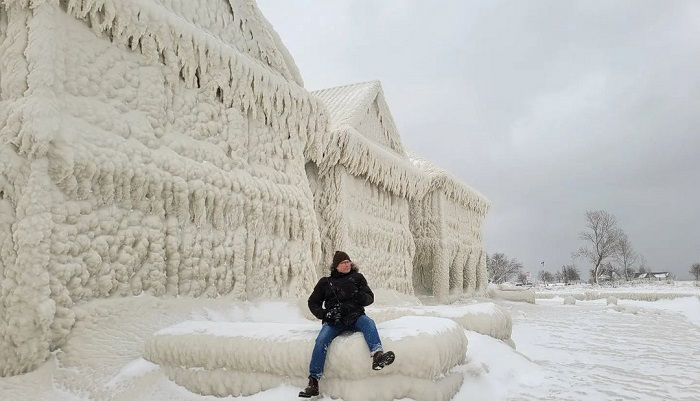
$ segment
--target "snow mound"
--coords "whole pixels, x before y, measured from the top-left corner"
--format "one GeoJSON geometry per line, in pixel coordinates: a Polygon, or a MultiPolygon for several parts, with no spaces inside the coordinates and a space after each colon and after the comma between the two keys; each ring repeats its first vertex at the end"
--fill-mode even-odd
{"type": "Polygon", "coordinates": [[[575,298],[571,296],[567,296],[564,300],[564,305],[574,305],[576,304],[576,300],[575,298]]]}
{"type": "Polygon", "coordinates": [[[508,311],[492,302],[484,302],[465,305],[437,306],[384,307],[370,307],[366,310],[377,323],[404,316],[416,315],[421,316],[431,316],[451,319],[466,329],[501,340],[510,341],[512,332],[512,320],[508,311]]]}
{"type": "Polygon", "coordinates": [[[535,291],[532,289],[524,289],[520,287],[499,286],[497,289],[493,287],[489,289],[489,293],[492,298],[504,299],[504,300],[520,302],[535,303],[535,291]]]}
{"type": "MultiPolygon", "coordinates": [[[[199,394],[222,396],[231,395],[249,395],[284,384],[302,386],[306,380],[311,354],[320,324],[305,323],[297,324],[230,322],[186,321],[156,332],[145,342],[144,359],[162,366],[164,371],[175,382],[199,394]]],[[[463,329],[452,320],[434,317],[407,316],[377,324],[385,350],[393,350],[397,355],[395,363],[381,371],[373,371],[367,346],[361,333],[344,334],[334,340],[329,349],[321,389],[325,394],[347,400],[387,400],[405,397],[430,400],[449,400],[459,389],[463,380],[462,373],[450,373],[453,367],[465,363],[467,340],[463,329]]]]}
{"type": "Polygon", "coordinates": [[[607,299],[607,305],[611,305],[612,304],[617,305],[618,303],[618,299],[616,297],[612,296],[608,296],[607,299]]]}

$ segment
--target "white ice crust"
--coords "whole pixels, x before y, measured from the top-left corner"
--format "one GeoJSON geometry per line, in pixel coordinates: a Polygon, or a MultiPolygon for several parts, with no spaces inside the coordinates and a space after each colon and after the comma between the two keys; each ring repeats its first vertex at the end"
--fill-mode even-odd
{"type": "Polygon", "coordinates": [[[345,117],[338,117],[336,104],[306,91],[295,62],[253,0],[188,1],[184,0],[7,0],[0,3],[0,289],[0,377],[35,370],[53,351],[64,347],[79,323],[77,307],[104,299],[135,296],[258,299],[298,297],[309,294],[336,249],[347,250],[374,287],[414,294],[414,261],[429,261],[425,251],[417,252],[411,219],[422,222],[408,201],[440,193],[448,202],[440,205],[443,231],[420,236],[432,251],[438,287],[477,292],[484,280],[480,227],[484,205],[482,197],[448,180],[432,178],[408,159],[379,82],[363,84],[349,91],[357,95],[345,117]],[[445,269],[452,257],[462,269],[445,269]],[[469,244],[461,247],[446,238],[469,244]]]}
{"type": "Polygon", "coordinates": [[[313,193],[322,241],[322,257],[318,269],[318,275],[327,275],[330,261],[337,249],[348,253],[374,287],[394,290],[407,294],[413,294],[413,262],[415,247],[409,224],[409,199],[426,191],[427,179],[407,158],[397,129],[385,100],[381,84],[375,81],[322,90],[313,92],[328,108],[330,117],[328,134],[323,140],[324,155],[315,163],[311,162],[306,166],[313,193]]]}
{"type": "Polygon", "coordinates": [[[490,207],[489,200],[475,190],[462,183],[447,172],[410,151],[408,155],[413,164],[428,177],[429,186],[425,195],[410,200],[410,225],[416,247],[413,282],[414,288],[417,292],[428,292],[443,302],[463,294],[472,295],[485,294],[488,285],[483,244],[483,221],[490,207]]]}
{"type": "Polygon", "coordinates": [[[100,298],[141,294],[215,297],[226,293],[238,299],[294,296],[310,292],[317,279],[315,268],[320,258],[319,230],[303,163],[319,153],[315,138],[325,131],[326,108],[297,83],[278,42],[251,0],[192,3],[174,0],[118,0],[25,1],[11,0],[2,3],[0,88],[3,104],[0,113],[0,226],[5,228],[0,236],[0,376],[30,371],[47,358],[50,350],[61,346],[75,322],[73,304],[100,298]]]}
{"type": "Polygon", "coordinates": [[[491,302],[482,302],[466,305],[434,306],[377,307],[367,307],[367,312],[377,323],[404,316],[432,316],[450,319],[461,325],[464,329],[473,331],[505,341],[511,344],[512,326],[512,319],[509,312],[504,308],[491,302]]]}
{"type": "MultiPolygon", "coordinates": [[[[297,384],[303,382],[308,374],[309,360],[321,324],[233,323],[187,321],[159,331],[146,341],[144,358],[165,368],[171,378],[181,385],[199,393],[219,395],[247,395],[285,383],[297,384]]],[[[433,317],[407,316],[377,324],[384,349],[394,351],[397,356],[394,364],[382,371],[373,371],[368,347],[361,333],[345,334],[335,339],[329,348],[324,374],[323,391],[327,394],[345,399],[356,399],[360,395],[378,400],[389,399],[387,393],[418,399],[448,400],[461,386],[462,374],[450,373],[452,368],[463,363],[466,354],[467,342],[463,329],[452,320],[433,317]],[[371,391],[364,393],[358,385],[372,382],[383,389],[378,396],[372,396],[371,391]],[[423,398],[428,394],[439,394],[432,398],[423,398]]]]}

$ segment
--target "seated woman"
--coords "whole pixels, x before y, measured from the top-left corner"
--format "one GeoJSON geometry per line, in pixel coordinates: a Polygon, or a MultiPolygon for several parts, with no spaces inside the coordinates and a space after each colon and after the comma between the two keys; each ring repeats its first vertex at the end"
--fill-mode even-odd
{"type": "Polygon", "coordinates": [[[318,380],[322,377],[327,350],[333,339],[343,332],[347,331],[362,332],[372,357],[372,369],[379,370],[394,362],[395,356],[393,352],[383,352],[382,345],[374,321],[364,314],[364,307],[374,303],[374,296],[366,281],[365,277],[361,274],[345,252],[337,251],[333,258],[330,276],[321,278],[317,284],[308,300],[309,309],[317,318],[322,320],[323,324],[315,343],[310,364],[309,384],[305,390],[299,393],[300,397],[308,398],[319,394],[318,380]]]}

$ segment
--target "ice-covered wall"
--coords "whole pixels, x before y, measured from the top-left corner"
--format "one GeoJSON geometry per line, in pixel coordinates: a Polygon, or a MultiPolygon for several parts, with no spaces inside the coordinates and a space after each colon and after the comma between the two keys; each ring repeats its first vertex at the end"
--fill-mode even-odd
{"type": "Polygon", "coordinates": [[[484,294],[487,288],[487,280],[483,247],[483,237],[482,224],[489,207],[489,202],[483,195],[463,184],[443,170],[429,163],[413,153],[409,153],[410,160],[429,177],[430,185],[424,197],[413,198],[410,202],[410,226],[416,245],[416,254],[414,260],[414,287],[418,291],[432,294],[441,301],[448,301],[451,296],[484,294]]]}
{"type": "Polygon", "coordinates": [[[330,117],[330,127],[327,137],[319,140],[323,145],[323,153],[317,164],[312,162],[307,165],[307,174],[312,185],[322,240],[322,258],[318,268],[319,274],[327,274],[330,261],[336,249],[346,251],[367,277],[372,288],[387,288],[409,294],[413,293],[413,260],[415,248],[409,225],[408,199],[426,191],[428,180],[406,157],[399,134],[385,100],[380,83],[373,81],[312,92],[328,106],[330,117]]]}
{"type": "Polygon", "coordinates": [[[318,157],[317,133],[324,132],[327,119],[324,106],[296,83],[302,81],[251,0],[232,1],[116,0],[67,1],[7,0],[0,7],[0,97],[0,319],[0,376],[32,370],[64,341],[75,321],[72,305],[100,297],[149,294],[212,297],[225,293],[237,298],[295,296],[312,291],[320,252],[318,227],[304,166],[305,160],[318,157]]]}

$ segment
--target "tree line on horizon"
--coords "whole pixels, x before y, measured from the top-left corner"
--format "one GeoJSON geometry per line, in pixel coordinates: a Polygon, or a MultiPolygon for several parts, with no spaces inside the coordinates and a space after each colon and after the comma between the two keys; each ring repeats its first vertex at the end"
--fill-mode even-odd
{"type": "MultiPolygon", "coordinates": [[[[568,283],[580,281],[580,271],[573,261],[581,259],[591,264],[590,274],[592,283],[599,284],[602,277],[610,281],[622,280],[629,281],[635,278],[636,273],[652,273],[644,257],[635,251],[627,235],[618,225],[615,216],[603,210],[586,211],[586,230],[579,232],[579,238],[585,244],[572,254],[572,264],[563,266],[554,273],[540,269],[537,275],[538,280],[545,283],[563,282],[568,283]]],[[[527,275],[523,271],[523,264],[514,258],[509,258],[503,253],[495,253],[491,255],[486,254],[487,269],[489,282],[496,283],[502,283],[516,277],[518,283],[527,284],[527,275]]],[[[690,274],[694,276],[696,281],[700,279],[700,263],[694,263],[689,270],[690,274]]]]}

